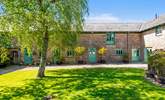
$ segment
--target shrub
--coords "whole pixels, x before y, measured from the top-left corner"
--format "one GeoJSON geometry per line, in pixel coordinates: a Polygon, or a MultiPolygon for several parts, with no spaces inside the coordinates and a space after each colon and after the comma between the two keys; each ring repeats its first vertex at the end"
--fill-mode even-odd
{"type": "Polygon", "coordinates": [[[55,63],[59,65],[63,63],[64,60],[62,54],[62,50],[60,48],[56,48],[55,50],[54,48],[53,55],[53,63],[55,63]]]}
{"type": "Polygon", "coordinates": [[[8,54],[9,56],[8,51],[8,49],[1,47],[0,48],[0,64],[5,65],[7,65],[8,64],[10,59],[9,60],[8,54]]]}
{"type": "Polygon", "coordinates": [[[148,62],[148,68],[149,72],[158,76],[159,77],[164,77],[165,79],[165,51],[161,50],[157,50],[155,51],[149,55],[148,62]]]}

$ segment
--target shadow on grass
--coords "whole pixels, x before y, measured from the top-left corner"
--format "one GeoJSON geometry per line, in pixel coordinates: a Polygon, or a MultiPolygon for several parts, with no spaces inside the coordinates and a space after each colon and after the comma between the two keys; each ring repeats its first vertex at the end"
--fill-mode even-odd
{"type": "Polygon", "coordinates": [[[18,98],[25,97],[25,98],[27,97],[36,98],[34,99],[39,100],[40,97],[42,97],[47,94],[44,90],[46,89],[45,84],[45,83],[39,80],[35,80],[33,81],[32,81],[28,84],[24,85],[26,86],[20,87],[10,87],[12,88],[7,87],[0,87],[1,89],[3,88],[3,90],[0,91],[0,95],[1,95],[0,99],[5,100],[12,100],[14,98],[18,98]]]}
{"type": "Polygon", "coordinates": [[[125,100],[129,99],[133,100],[148,99],[158,99],[163,100],[165,99],[164,94],[165,96],[165,89],[155,86],[152,84],[144,80],[143,75],[144,77],[144,71],[141,69],[130,69],[122,68],[118,69],[104,68],[92,68],[90,69],[68,69],[48,70],[47,73],[47,77],[44,78],[40,80],[39,79],[33,80],[26,80],[27,83],[23,86],[19,87],[0,87],[0,99],[4,100],[21,99],[19,98],[29,99],[40,100],[45,96],[50,95],[54,97],[54,99],[65,100],[78,100],[91,99],[95,100],[99,99],[108,100],[121,100],[125,99],[125,100]]]}

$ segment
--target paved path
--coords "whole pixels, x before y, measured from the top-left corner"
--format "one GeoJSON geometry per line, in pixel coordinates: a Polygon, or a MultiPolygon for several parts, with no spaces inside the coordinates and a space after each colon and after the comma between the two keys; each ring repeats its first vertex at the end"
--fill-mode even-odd
{"type": "MultiPolygon", "coordinates": [[[[60,69],[65,69],[80,68],[136,68],[147,69],[147,66],[149,65],[145,64],[98,64],[96,65],[63,65],[51,66],[47,66],[46,69],[55,69],[53,68],[60,69]]],[[[38,67],[34,66],[33,67],[29,66],[12,66],[2,69],[0,69],[0,74],[2,74],[12,72],[18,70],[29,70],[38,69],[38,67]]]]}
{"type": "MultiPolygon", "coordinates": [[[[48,69],[56,68],[57,69],[65,69],[80,68],[101,68],[99,67],[106,68],[138,68],[147,69],[147,66],[149,65],[145,64],[100,64],[96,65],[64,65],[50,66],[45,67],[48,69]]],[[[38,67],[27,67],[22,70],[38,69],[38,67]]]]}
{"type": "Polygon", "coordinates": [[[0,75],[3,74],[11,72],[18,70],[20,70],[26,68],[26,66],[20,66],[15,65],[11,66],[2,68],[0,68],[0,75]]]}

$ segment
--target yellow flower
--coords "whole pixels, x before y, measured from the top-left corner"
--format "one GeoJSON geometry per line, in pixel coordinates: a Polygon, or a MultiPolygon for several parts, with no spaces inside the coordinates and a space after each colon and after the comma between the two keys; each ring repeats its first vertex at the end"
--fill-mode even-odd
{"type": "Polygon", "coordinates": [[[76,47],[75,50],[76,54],[79,56],[83,55],[85,51],[85,47],[76,47]]]}
{"type": "Polygon", "coordinates": [[[104,55],[107,50],[105,47],[103,47],[98,50],[98,54],[103,55],[104,55]]]}

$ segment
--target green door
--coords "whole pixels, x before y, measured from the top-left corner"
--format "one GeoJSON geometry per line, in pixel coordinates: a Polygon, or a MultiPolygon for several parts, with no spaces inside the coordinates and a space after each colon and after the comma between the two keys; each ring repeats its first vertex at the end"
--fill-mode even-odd
{"type": "Polygon", "coordinates": [[[152,48],[144,48],[144,62],[147,63],[148,61],[148,57],[151,52],[152,52],[152,48]]]}
{"type": "Polygon", "coordinates": [[[33,60],[32,59],[32,53],[28,54],[27,49],[24,49],[24,64],[28,64],[26,65],[31,64],[32,64],[33,60]]]}
{"type": "Polygon", "coordinates": [[[144,48],[144,62],[148,62],[148,52],[147,48],[144,48]]]}
{"type": "Polygon", "coordinates": [[[89,48],[88,51],[88,59],[89,63],[96,63],[96,48],[89,48]]]}
{"type": "Polygon", "coordinates": [[[138,49],[132,49],[132,61],[134,62],[138,62],[140,59],[140,50],[138,49]]]}

